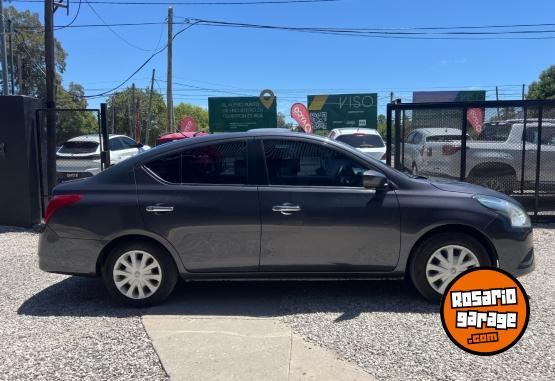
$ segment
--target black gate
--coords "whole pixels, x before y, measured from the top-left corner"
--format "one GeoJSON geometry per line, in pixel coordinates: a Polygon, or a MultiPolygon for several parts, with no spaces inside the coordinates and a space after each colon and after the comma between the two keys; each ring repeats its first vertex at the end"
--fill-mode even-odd
{"type": "MultiPolygon", "coordinates": [[[[92,176],[108,167],[110,162],[109,151],[107,144],[108,138],[106,119],[105,104],[101,104],[101,109],[55,109],[56,117],[56,151],[55,156],[56,180],[57,184],[65,181],[92,176]]],[[[40,189],[42,197],[42,207],[43,213],[50,197],[47,170],[46,118],[47,109],[36,109],[37,129],[37,145],[39,160],[40,189]]]]}
{"type": "Polygon", "coordinates": [[[536,220],[555,220],[555,100],[529,100],[524,101],[484,101],[428,103],[392,103],[387,105],[387,163],[397,169],[419,175],[465,181],[485,186],[505,193],[521,202],[536,220]]]}

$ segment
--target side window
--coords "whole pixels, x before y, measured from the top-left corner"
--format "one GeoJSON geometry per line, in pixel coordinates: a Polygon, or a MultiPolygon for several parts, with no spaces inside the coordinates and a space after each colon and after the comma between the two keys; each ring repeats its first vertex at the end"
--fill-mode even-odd
{"type": "Polygon", "coordinates": [[[120,138],[124,149],[136,148],[137,144],[133,139],[126,137],[122,137],[120,138]]]}
{"type": "Polygon", "coordinates": [[[219,184],[236,184],[241,185],[247,183],[247,162],[246,141],[236,141],[234,142],[224,143],[206,146],[187,150],[182,153],[182,183],[219,184]]]}
{"type": "Polygon", "coordinates": [[[413,138],[413,144],[420,144],[422,141],[422,135],[419,133],[415,133],[414,137],[413,138]]]}
{"type": "Polygon", "coordinates": [[[538,128],[536,127],[528,127],[526,130],[526,141],[529,143],[537,144],[538,138],[538,128]]]}
{"type": "Polygon", "coordinates": [[[411,132],[406,138],[405,143],[411,144],[413,143],[414,135],[415,137],[415,132],[411,132]]]}
{"type": "Polygon", "coordinates": [[[369,169],[338,151],[319,144],[289,140],[264,140],[264,149],[270,185],[326,186],[337,187],[341,186],[352,187],[362,187],[362,173],[369,169]]]}
{"type": "Polygon", "coordinates": [[[181,154],[173,154],[173,155],[160,158],[153,161],[145,165],[148,169],[161,179],[171,183],[180,183],[180,164],[181,154]]]}
{"type": "Polygon", "coordinates": [[[117,137],[109,140],[109,145],[110,151],[115,151],[124,149],[123,145],[119,137],[117,137]]]}

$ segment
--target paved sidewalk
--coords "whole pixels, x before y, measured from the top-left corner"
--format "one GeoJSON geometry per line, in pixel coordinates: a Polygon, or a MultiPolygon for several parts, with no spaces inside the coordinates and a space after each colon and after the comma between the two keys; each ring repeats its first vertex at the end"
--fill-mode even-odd
{"type": "Polygon", "coordinates": [[[186,380],[239,380],[244,381],[277,380],[350,380],[354,381],[375,380],[372,376],[355,366],[340,360],[331,352],[307,343],[292,333],[291,329],[276,319],[271,318],[203,316],[147,315],[142,318],[143,324],[166,371],[173,381],[186,380]]]}

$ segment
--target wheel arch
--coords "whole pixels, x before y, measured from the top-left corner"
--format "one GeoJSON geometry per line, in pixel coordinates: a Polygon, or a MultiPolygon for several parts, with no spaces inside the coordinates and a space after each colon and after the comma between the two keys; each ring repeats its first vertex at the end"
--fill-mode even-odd
{"type": "Polygon", "coordinates": [[[115,237],[106,244],[102,249],[97,259],[96,266],[96,276],[102,275],[101,274],[102,265],[113,248],[125,242],[147,242],[160,248],[174,263],[179,273],[183,271],[182,265],[177,255],[172,248],[152,236],[139,233],[130,233],[115,237]]]}
{"type": "Polygon", "coordinates": [[[503,176],[501,175],[516,176],[518,171],[511,165],[507,163],[499,161],[492,162],[480,163],[471,168],[468,174],[468,177],[473,177],[492,176],[490,172],[495,170],[500,172],[494,174],[494,176],[503,176]]]}
{"type": "Polygon", "coordinates": [[[410,271],[409,271],[411,263],[418,248],[428,239],[434,235],[440,233],[450,232],[465,233],[477,239],[485,248],[492,263],[495,264],[498,262],[498,254],[492,242],[484,233],[473,227],[461,224],[446,224],[448,225],[443,225],[433,228],[421,235],[413,245],[408,258],[405,269],[405,277],[410,278],[410,271]]]}

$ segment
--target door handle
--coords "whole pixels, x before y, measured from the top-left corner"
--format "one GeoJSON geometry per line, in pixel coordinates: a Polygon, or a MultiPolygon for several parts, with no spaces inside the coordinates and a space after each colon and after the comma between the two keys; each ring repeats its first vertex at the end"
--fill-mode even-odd
{"type": "Polygon", "coordinates": [[[301,211],[301,210],[300,206],[296,205],[286,204],[282,204],[284,205],[277,205],[272,207],[272,211],[276,212],[280,212],[283,216],[284,215],[288,216],[295,212],[297,212],[301,211]]]}
{"type": "Polygon", "coordinates": [[[147,212],[160,213],[174,212],[174,207],[172,206],[163,206],[155,205],[153,206],[147,206],[146,209],[147,212]]]}

